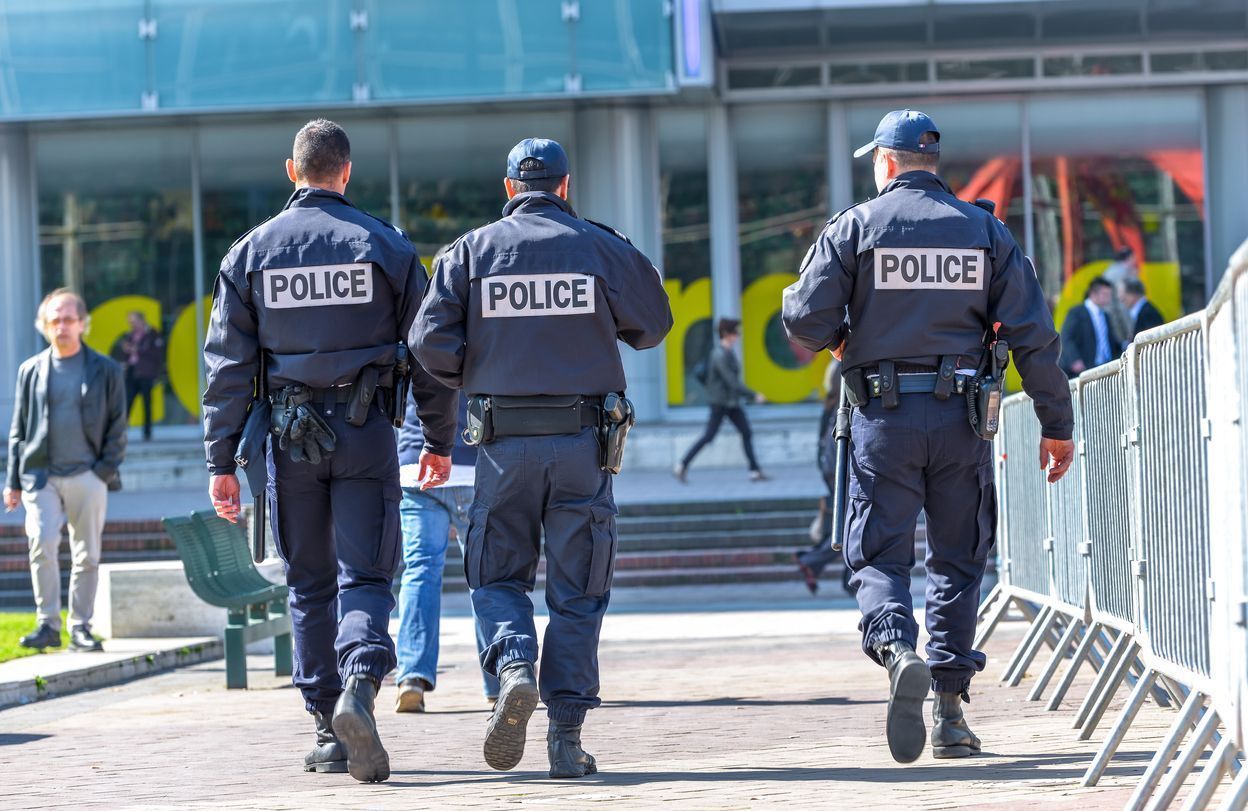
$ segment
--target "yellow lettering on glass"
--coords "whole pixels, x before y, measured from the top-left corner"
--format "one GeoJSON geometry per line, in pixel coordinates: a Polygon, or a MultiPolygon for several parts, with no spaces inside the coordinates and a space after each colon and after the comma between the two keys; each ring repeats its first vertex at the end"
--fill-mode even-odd
{"type": "Polygon", "coordinates": [[[688,332],[697,322],[710,319],[712,314],[711,299],[711,279],[705,276],[685,286],[679,279],[664,280],[664,286],[668,295],[673,316],[673,327],[665,341],[667,394],[669,405],[682,405],[686,400],[685,382],[686,377],[685,356],[685,343],[688,332]]]}
{"type": "Polygon", "coordinates": [[[796,274],[777,273],[758,278],[742,295],[742,332],[745,384],[762,395],[771,403],[801,402],[819,393],[824,372],[831,359],[830,353],[820,351],[810,363],[798,368],[787,368],[777,363],[766,350],[766,330],[769,322],[781,312],[783,290],[798,279],[796,274]]]}
{"type": "MultiPolygon", "coordinates": [[[[142,313],[149,324],[161,324],[161,307],[157,300],[148,296],[129,295],[110,299],[91,310],[91,329],[84,339],[88,346],[100,353],[110,355],[114,344],[131,329],[128,320],[129,313],[136,311],[142,313]]],[[[156,383],[152,390],[152,423],[164,420],[164,383],[156,383]]],[[[129,425],[140,427],[143,423],[143,398],[137,398],[130,404],[129,425]]]]}
{"type": "MultiPolygon", "coordinates": [[[[190,415],[198,415],[200,411],[201,385],[197,355],[202,354],[203,341],[196,331],[195,306],[191,304],[186,306],[175,321],[168,337],[168,377],[175,395],[190,415]]],[[[200,304],[203,315],[203,324],[208,324],[212,301],[211,296],[206,296],[200,304]]]]}

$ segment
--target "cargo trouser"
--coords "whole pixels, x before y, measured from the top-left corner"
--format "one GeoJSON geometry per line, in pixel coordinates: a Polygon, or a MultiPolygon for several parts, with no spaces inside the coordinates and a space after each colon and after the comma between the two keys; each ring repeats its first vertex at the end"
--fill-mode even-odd
{"type": "Polygon", "coordinates": [[[285,562],[294,652],[293,684],[301,690],[308,710],[330,713],[348,676],[363,673],[380,682],[396,665],[395,648],[387,627],[395,603],[391,585],[401,551],[399,466],[393,427],[377,405],[370,408],[365,424],[357,427],[346,424],[341,403],[328,415],[318,403],[314,405],[337,436],[335,453],[316,464],[292,461],[288,452],[271,447],[269,457],[269,506],[279,554],[285,562]]]}
{"type": "Polygon", "coordinates": [[[599,706],[599,673],[597,653],[602,619],[608,606],[617,540],[611,476],[600,468],[598,439],[592,427],[575,434],[533,437],[505,437],[481,446],[476,465],[476,488],[465,555],[465,570],[476,615],[489,645],[481,655],[482,668],[495,675],[514,660],[538,661],[538,644],[529,594],[535,587],[541,540],[544,530],[547,567],[545,593],[550,619],[543,639],[538,689],[552,719],[580,723],[588,710],[599,706]]]}
{"type": "Polygon", "coordinates": [[[973,647],[980,588],[988,555],[995,541],[996,507],[991,444],[979,438],[969,426],[965,397],[956,395],[942,402],[930,394],[902,394],[898,408],[885,410],[877,398],[853,411],[846,553],[860,609],[864,652],[879,663],[874,647],[899,639],[917,645],[917,629],[910,592],[910,572],[915,562],[914,539],[919,510],[927,515],[926,596],[926,624],[930,638],[926,650],[936,692],[963,692],[985,663],[985,656],[973,647]]]}

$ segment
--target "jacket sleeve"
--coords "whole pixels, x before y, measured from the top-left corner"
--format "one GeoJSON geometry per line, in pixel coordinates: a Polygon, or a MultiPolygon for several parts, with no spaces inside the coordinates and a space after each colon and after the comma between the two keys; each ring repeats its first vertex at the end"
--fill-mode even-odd
{"type": "Polygon", "coordinates": [[[829,223],[809,250],[801,267],[799,279],[783,291],[782,321],[790,339],[815,353],[839,345],[845,336],[846,309],[852,295],[856,257],[842,252],[847,229],[846,220],[837,219],[829,223]]]}
{"type": "Polygon", "coordinates": [[[424,371],[440,382],[454,389],[462,388],[469,286],[469,271],[466,251],[462,243],[457,243],[435,262],[432,277],[408,334],[409,349],[424,371]]]}
{"type": "Polygon", "coordinates": [[[214,475],[234,473],[236,467],[234,457],[245,422],[249,405],[255,395],[261,348],[259,344],[257,315],[250,303],[245,301],[228,274],[228,269],[224,264],[217,278],[205,344],[206,384],[203,398],[206,452],[209,471],[214,475]]]}
{"type": "Polygon", "coordinates": [[[113,479],[123,460],[127,443],[127,436],[126,432],[128,420],[124,372],[121,366],[110,359],[100,358],[107,367],[106,399],[107,423],[101,447],[100,457],[93,466],[93,470],[106,482],[113,479]]]}
{"type": "Polygon", "coordinates": [[[1034,269],[1003,225],[994,219],[997,235],[994,241],[993,271],[989,291],[989,322],[1000,322],[998,336],[1007,342],[1021,376],[1024,390],[1031,396],[1045,438],[1069,440],[1073,433],[1073,409],[1067,377],[1059,366],[1061,342],[1054,328],[1052,318],[1034,269]]]}
{"type": "MultiPolygon", "coordinates": [[[[413,357],[411,394],[417,406],[416,410],[424,435],[424,443],[431,453],[442,456],[449,456],[454,445],[454,439],[457,423],[457,392],[441,382],[427,371],[409,346],[413,357]]],[[[399,314],[400,336],[409,336],[418,318],[427,283],[424,267],[413,251],[412,265],[407,275],[406,289],[403,296],[399,314]]]]}
{"type": "Polygon", "coordinates": [[[633,265],[627,272],[625,288],[617,291],[608,287],[611,308],[616,321],[618,339],[639,350],[655,347],[667,336],[673,325],[673,317],[668,296],[658,271],[645,255],[633,248],[632,253],[633,265]]]}
{"type": "Polygon", "coordinates": [[[25,429],[29,404],[31,372],[32,366],[28,364],[19,370],[16,388],[13,414],[8,445],[6,480],[5,488],[17,491],[21,491],[20,472],[21,459],[25,442],[25,429]]]}

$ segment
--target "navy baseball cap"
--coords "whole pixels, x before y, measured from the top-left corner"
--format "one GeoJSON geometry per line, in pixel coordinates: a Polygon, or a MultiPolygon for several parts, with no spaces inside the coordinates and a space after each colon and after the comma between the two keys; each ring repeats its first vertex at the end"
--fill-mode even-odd
{"type": "Polygon", "coordinates": [[[931,117],[919,111],[906,109],[889,112],[879,123],[872,141],[861,147],[853,153],[853,157],[857,158],[870,153],[877,147],[920,153],[940,153],[939,131],[931,117]],[[936,138],[936,143],[924,144],[920,142],[921,136],[927,132],[933,133],[936,138]]]}
{"type": "Polygon", "coordinates": [[[507,169],[507,177],[518,180],[530,180],[562,177],[568,174],[568,157],[561,145],[554,140],[541,138],[527,138],[515,145],[508,154],[507,169]],[[540,164],[540,168],[521,170],[520,164],[527,159],[534,159],[540,164]]]}

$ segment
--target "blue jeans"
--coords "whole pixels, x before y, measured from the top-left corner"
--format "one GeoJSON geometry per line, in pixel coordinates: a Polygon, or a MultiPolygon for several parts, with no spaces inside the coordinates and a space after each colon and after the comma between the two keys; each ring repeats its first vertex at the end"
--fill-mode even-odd
{"type": "MultiPolygon", "coordinates": [[[[400,625],[396,641],[398,665],[396,682],[423,679],[433,688],[436,684],[442,586],[446,552],[452,526],[462,551],[468,528],[468,510],[473,498],[472,487],[449,487],[425,491],[404,488],[400,508],[402,526],[404,571],[401,576],[399,601],[400,625]]],[[[499,689],[496,677],[482,671],[484,694],[497,697],[499,689]]],[[[489,645],[474,615],[474,622],[478,651],[489,645]]]]}

